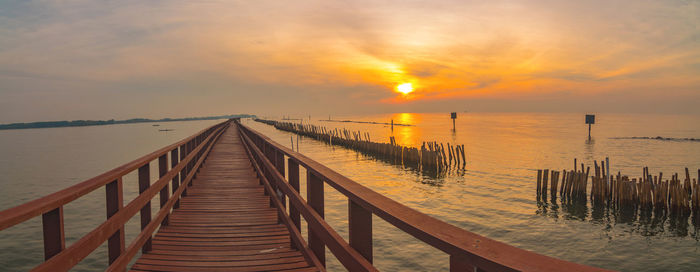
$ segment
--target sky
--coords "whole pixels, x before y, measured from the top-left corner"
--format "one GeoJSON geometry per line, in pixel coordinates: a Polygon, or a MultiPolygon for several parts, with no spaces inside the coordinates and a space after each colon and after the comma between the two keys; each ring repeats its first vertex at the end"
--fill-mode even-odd
{"type": "Polygon", "coordinates": [[[700,114],[700,1],[597,1],[314,1],[125,1],[16,1],[0,0],[0,123],[57,120],[180,117],[243,113],[263,115],[337,115],[398,112],[447,112],[452,111],[700,114]],[[409,82],[414,90],[408,94],[397,92],[397,86],[409,82]]]}

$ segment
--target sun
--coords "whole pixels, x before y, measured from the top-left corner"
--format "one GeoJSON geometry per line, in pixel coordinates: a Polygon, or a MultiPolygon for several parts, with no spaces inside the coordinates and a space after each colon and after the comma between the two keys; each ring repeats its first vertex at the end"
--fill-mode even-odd
{"type": "Polygon", "coordinates": [[[410,93],[414,91],[413,87],[411,83],[404,83],[402,84],[401,84],[396,87],[397,91],[405,95],[410,93]]]}

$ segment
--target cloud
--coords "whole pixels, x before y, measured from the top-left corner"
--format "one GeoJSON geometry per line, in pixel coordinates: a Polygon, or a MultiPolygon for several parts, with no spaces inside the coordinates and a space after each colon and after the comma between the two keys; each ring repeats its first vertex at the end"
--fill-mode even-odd
{"type": "MultiPolygon", "coordinates": [[[[40,92],[46,100],[66,101],[52,105],[53,111],[21,107],[0,109],[0,116],[13,116],[13,121],[28,121],[62,114],[78,100],[110,108],[116,118],[138,112],[143,115],[168,113],[167,104],[142,111],[130,96],[137,92],[147,97],[166,100],[197,115],[210,111],[226,111],[231,108],[220,102],[223,98],[244,100],[243,110],[269,112],[355,110],[365,105],[374,105],[372,110],[385,111],[403,106],[418,109],[442,109],[431,101],[525,98],[566,91],[568,95],[560,100],[599,94],[642,92],[649,97],[670,97],[674,99],[697,99],[700,50],[700,18],[697,1],[576,1],[304,1],[292,3],[266,1],[16,1],[2,2],[0,19],[0,100],[26,104],[40,92]],[[395,84],[412,81],[418,90],[410,99],[403,99],[393,91],[395,84]],[[130,105],[129,111],[109,106],[101,96],[130,105]],[[210,103],[209,108],[183,107],[188,101],[210,103]],[[381,101],[393,101],[398,103],[381,106],[381,101]],[[272,104],[288,107],[267,107],[272,104]]],[[[90,107],[74,114],[91,115],[90,107]]],[[[531,102],[542,108],[548,105],[531,102]]]]}

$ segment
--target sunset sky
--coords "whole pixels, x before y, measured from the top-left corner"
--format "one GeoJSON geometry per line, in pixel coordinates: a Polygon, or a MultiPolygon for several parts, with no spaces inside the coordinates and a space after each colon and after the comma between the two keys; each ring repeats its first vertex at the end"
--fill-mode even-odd
{"type": "Polygon", "coordinates": [[[700,1],[258,1],[0,1],[0,123],[74,119],[120,119],[136,117],[174,117],[240,113],[264,114],[326,114],[462,111],[625,112],[700,114],[700,1]],[[396,86],[410,82],[413,91],[405,95],[396,86]]]}

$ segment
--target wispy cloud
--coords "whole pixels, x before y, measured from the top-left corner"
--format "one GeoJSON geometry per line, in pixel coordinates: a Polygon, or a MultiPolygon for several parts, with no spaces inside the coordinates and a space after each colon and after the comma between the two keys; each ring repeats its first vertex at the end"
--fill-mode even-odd
{"type": "MultiPolygon", "coordinates": [[[[363,105],[375,105],[373,110],[382,111],[423,103],[422,109],[442,110],[433,101],[481,99],[504,99],[567,92],[566,99],[601,93],[645,92],[644,97],[676,97],[680,100],[700,98],[700,29],[699,3],[695,1],[487,1],[303,1],[290,4],[279,1],[124,1],[6,1],[0,4],[0,99],[10,103],[27,103],[32,92],[49,93],[43,97],[83,95],[88,92],[111,97],[123,103],[133,103],[130,90],[136,90],[146,96],[183,104],[194,98],[216,104],[222,98],[245,97],[248,102],[203,109],[192,109],[192,115],[209,111],[228,112],[233,105],[244,111],[258,111],[270,103],[292,107],[314,101],[310,107],[293,108],[285,111],[352,111],[363,105]],[[393,91],[394,85],[411,81],[418,89],[411,97],[402,97],[393,91]],[[270,94],[265,100],[254,102],[251,90],[270,94]],[[284,96],[286,101],[270,101],[284,96]],[[395,103],[382,106],[378,101],[395,103]]],[[[67,101],[44,110],[24,106],[14,109],[11,115],[20,120],[41,119],[46,115],[65,114],[67,108],[76,108],[67,101]]],[[[161,108],[126,113],[115,107],[113,115],[167,113],[169,109],[161,108]]],[[[11,116],[7,109],[0,109],[0,116],[11,116]]],[[[73,114],[90,114],[89,108],[73,114]]],[[[106,103],[96,98],[89,103],[106,103]]]]}

